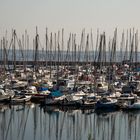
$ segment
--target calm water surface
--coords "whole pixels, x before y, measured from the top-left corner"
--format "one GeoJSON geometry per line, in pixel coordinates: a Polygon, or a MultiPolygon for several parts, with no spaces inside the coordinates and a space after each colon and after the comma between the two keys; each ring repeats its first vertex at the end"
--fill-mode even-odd
{"type": "Polygon", "coordinates": [[[62,110],[50,107],[42,108],[38,105],[30,104],[31,105],[19,106],[11,106],[13,107],[6,106],[0,107],[0,140],[57,140],[89,140],[87,139],[94,140],[140,140],[140,112],[124,112],[120,111],[116,112],[104,113],[99,114],[94,112],[94,110],[88,110],[84,111],[78,110],[68,110],[62,111],[62,110]]]}

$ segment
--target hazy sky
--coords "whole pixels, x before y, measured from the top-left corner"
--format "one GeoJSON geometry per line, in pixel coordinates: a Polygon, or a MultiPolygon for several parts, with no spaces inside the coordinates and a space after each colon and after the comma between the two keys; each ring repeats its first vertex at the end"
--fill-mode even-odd
{"type": "Polygon", "coordinates": [[[20,33],[27,29],[30,35],[34,35],[36,25],[38,26],[40,35],[45,33],[45,28],[48,27],[49,31],[53,32],[58,30],[64,28],[66,33],[69,32],[81,33],[82,29],[85,28],[87,32],[90,31],[91,28],[96,31],[98,28],[105,31],[109,33],[113,33],[115,26],[121,31],[131,27],[140,28],[140,15],[139,17],[140,9],[140,0],[0,0],[0,31],[3,33],[6,29],[10,32],[13,27],[20,33]]]}

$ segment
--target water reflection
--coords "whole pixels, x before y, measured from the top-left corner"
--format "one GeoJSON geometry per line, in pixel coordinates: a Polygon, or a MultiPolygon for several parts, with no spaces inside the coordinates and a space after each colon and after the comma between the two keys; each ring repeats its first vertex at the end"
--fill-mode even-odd
{"type": "Polygon", "coordinates": [[[45,140],[43,139],[52,140],[85,140],[89,139],[94,140],[138,140],[140,139],[140,112],[136,111],[137,112],[125,112],[119,111],[115,112],[95,113],[94,110],[85,110],[69,109],[50,107],[40,108],[40,105],[29,104],[27,105],[11,106],[0,106],[0,140],[28,140],[26,139],[35,140],[45,140]]]}

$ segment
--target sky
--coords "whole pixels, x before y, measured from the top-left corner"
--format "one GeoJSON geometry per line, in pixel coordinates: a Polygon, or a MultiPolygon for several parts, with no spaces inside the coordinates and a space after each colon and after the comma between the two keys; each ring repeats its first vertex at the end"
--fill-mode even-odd
{"type": "Polygon", "coordinates": [[[112,35],[116,26],[120,32],[129,28],[133,28],[140,29],[140,19],[139,15],[140,11],[140,0],[0,0],[0,37],[6,30],[10,33],[12,28],[16,30],[19,35],[23,33],[26,28],[31,37],[35,37],[35,27],[38,26],[38,31],[41,36],[44,36],[45,32],[45,28],[47,27],[49,32],[56,32],[64,28],[65,35],[71,32],[76,33],[80,36],[83,28],[85,28],[86,32],[90,32],[91,29],[96,32],[98,28],[102,31],[106,31],[107,35],[112,35]]]}

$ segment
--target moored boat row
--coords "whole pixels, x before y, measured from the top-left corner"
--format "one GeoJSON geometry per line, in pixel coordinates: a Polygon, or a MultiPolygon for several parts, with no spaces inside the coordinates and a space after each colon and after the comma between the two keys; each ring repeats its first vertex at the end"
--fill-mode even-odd
{"type": "Polygon", "coordinates": [[[46,106],[74,106],[82,108],[88,108],[103,109],[107,108],[112,109],[139,109],[139,100],[140,86],[140,82],[138,78],[139,72],[135,72],[129,68],[126,68],[124,64],[116,69],[117,66],[115,66],[115,70],[112,67],[112,71],[108,72],[109,66],[108,68],[104,67],[97,69],[93,66],[91,66],[88,68],[83,66],[83,67],[79,66],[79,68],[74,71],[67,67],[59,66],[59,71],[52,67],[53,71],[53,74],[48,73],[48,67],[41,71],[39,70],[36,72],[31,68],[26,71],[26,77],[25,72],[20,70],[10,74],[8,73],[6,74],[6,78],[1,81],[0,86],[0,102],[10,103],[11,104],[15,104],[29,102],[34,102],[39,103],[46,106]],[[125,72],[119,72],[121,71],[120,67],[125,72]],[[112,76],[115,71],[116,75],[112,76]],[[59,75],[57,74],[62,73],[59,75]]]}

